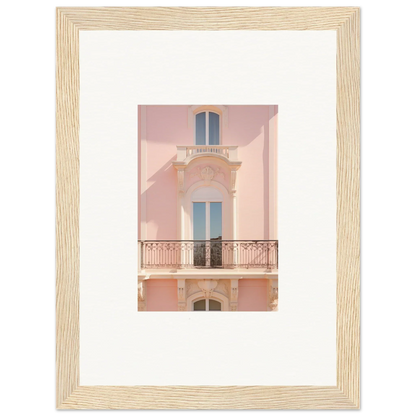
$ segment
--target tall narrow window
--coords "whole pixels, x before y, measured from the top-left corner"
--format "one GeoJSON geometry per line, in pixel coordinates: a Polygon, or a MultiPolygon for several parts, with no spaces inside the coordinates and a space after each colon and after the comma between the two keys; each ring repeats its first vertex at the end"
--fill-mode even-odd
{"type": "Polygon", "coordinates": [[[219,114],[212,112],[207,111],[196,114],[195,119],[195,145],[220,145],[220,118],[219,114]]]}
{"type": "Polygon", "coordinates": [[[196,115],[195,122],[195,139],[196,145],[205,145],[206,143],[206,113],[204,112],[196,115]]]}
{"type": "Polygon", "coordinates": [[[194,254],[194,266],[199,267],[206,267],[217,268],[222,267],[222,202],[193,202],[193,224],[194,254]]]}
{"type": "Polygon", "coordinates": [[[215,113],[211,112],[209,112],[209,145],[219,145],[219,115],[215,113]]]}

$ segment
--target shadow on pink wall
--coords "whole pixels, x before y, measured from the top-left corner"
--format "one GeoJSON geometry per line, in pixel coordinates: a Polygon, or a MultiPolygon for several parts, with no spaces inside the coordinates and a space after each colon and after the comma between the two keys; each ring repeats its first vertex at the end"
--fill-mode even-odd
{"type": "MultiPolygon", "coordinates": [[[[146,207],[147,239],[177,239],[176,223],[177,225],[176,172],[171,163],[176,157],[176,145],[194,145],[194,130],[188,126],[188,106],[146,106],[147,175],[147,190],[141,190],[139,163],[139,205],[141,192],[146,194],[146,207]]],[[[239,158],[243,163],[238,175],[238,184],[239,239],[268,239],[268,219],[269,199],[268,195],[269,179],[268,171],[269,167],[268,141],[269,131],[269,106],[262,105],[258,106],[228,106],[228,128],[222,127],[222,145],[238,145],[239,158]]],[[[139,206],[139,240],[141,238],[140,231],[140,222],[141,210],[139,206]]],[[[139,136],[139,160],[140,162],[141,145],[139,136]]],[[[139,134],[141,120],[139,115],[139,134]]],[[[277,105],[275,111],[273,115],[277,114],[277,105]]]]}

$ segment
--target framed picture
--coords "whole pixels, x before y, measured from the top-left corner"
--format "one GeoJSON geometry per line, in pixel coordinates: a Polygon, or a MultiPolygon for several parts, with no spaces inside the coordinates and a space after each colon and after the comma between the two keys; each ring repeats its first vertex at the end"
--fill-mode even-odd
{"type": "Polygon", "coordinates": [[[358,8],[275,8],[57,8],[56,199],[57,276],[56,333],[57,408],[63,409],[359,409],[360,258],[359,165],[360,20],[358,8]]]}

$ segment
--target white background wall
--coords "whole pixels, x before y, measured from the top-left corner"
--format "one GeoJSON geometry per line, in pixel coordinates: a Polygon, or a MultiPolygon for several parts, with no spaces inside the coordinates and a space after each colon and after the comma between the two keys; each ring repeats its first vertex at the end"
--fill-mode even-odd
{"type": "MultiPolygon", "coordinates": [[[[336,385],[336,31],[151,31],[82,31],[80,38],[80,384],[86,385],[336,385]],[[161,104],[215,102],[251,104],[279,103],[278,207],[279,213],[279,314],[240,313],[236,314],[138,314],[136,310],[137,236],[137,124],[136,103],[161,104]],[[210,79],[212,64],[224,74],[211,84],[201,85],[201,79],[210,79]],[[208,355],[214,364],[199,372],[200,364],[208,355]],[[241,89],[241,85],[251,85],[255,79],[255,89],[241,89]],[[169,61],[178,63],[165,69],[169,61]],[[208,56],[210,65],[204,63],[208,56]],[[183,72],[188,74],[183,82],[183,72]]],[[[241,180],[241,189],[253,184],[241,180]]]]}

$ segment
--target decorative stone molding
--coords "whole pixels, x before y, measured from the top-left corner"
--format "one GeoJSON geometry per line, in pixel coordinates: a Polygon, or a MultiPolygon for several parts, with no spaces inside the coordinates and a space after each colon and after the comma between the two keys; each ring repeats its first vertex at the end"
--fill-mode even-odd
{"type": "Polygon", "coordinates": [[[205,279],[201,280],[193,279],[180,279],[178,282],[178,310],[185,310],[192,311],[194,301],[203,298],[215,299],[221,302],[224,311],[238,311],[238,279],[205,279]]]}
{"type": "Polygon", "coordinates": [[[138,299],[139,301],[143,301],[145,300],[144,291],[144,281],[139,281],[138,284],[138,299]]]}
{"type": "Polygon", "coordinates": [[[146,309],[146,290],[145,281],[141,279],[139,279],[138,282],[138,311],[145,311],[146,309]]]}
{"type": "MultiPolygon", "coordinates": [[[[222,305],[222,310],[224,311],[228,311],[230,310],[229,301],[228,297],[227,297],[220,293],[216,292],[212,292],[211,296],[208,298],[213,299],[219,301],[222,305]]],[[[204,292],[200,290],[187,298],[187,310],[192,312],[193,308],[193,303],[198,300],[200,300],[206,298],[205,294],[204,292]]]]}
{"type": "Polygon", "coordinates": [[[268,293],[269,291],[269,306],[271,311],[277,311],[278,309],[278,279],[270,279],[269,282],[268,293]]]}
{"type": "Polygon", "coordinates": [[[202,179],[206,182],[204,183],[210,183],[213,178],[214,178],[215,174],[214,170],[210,167],[208,166],[200,170],[199,174],[201,178],[202,179]]]}
{"type": "Polygon", "coordinates": [[[198,167],[196,172],[191,173],[191,177],[195,177],[196,176],[200,177],[204,181],[206,185],[210,185],[211,181],[217,176],[221,176],[224,180],[224,174],[218,167],[215,171],[211,166],[207,166],[202,169],[200,168],[202,167],[198,167]]]}
{"type": "Polygon", "coordinates": [[[233,311],[237,311],[238,309],[238,279],[231,279],[230,282],[231,287],[230,296],[230,310],[233,311]]]}
{"type": "Polygon", "coordinates": [[[200,290],[195,281],[193,280],[186,280],[186,296],[187,298],[200,290]]]}
{"type": "Polygon", "coordinates": [[[228,298],[229,297],[230,287],[229,289],[230,283],[230,281],[228,280],[220,279],[222,280],[218,280],[218,284],[216,288],[215,287],[215,292],[221,293],[222,294],[228,298]]]}
{"type": "Polygon", "coordinates": [[[202,280],[198,281],[198,286],[203,293],[206,298],[210,298],[212,295],[212,293],[217,286],[218,282],[217,280],[207,279],[202,280]]]}
{"type": "Polygon", "coordinates": [[[177,288],[178,306],[178,310],[181,311],[185,311],[186,309],[186,283],[185,279],[178,279],[177,282],[177,288]]]}

